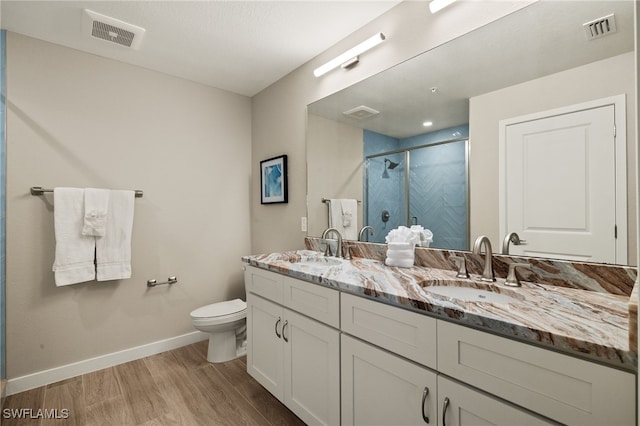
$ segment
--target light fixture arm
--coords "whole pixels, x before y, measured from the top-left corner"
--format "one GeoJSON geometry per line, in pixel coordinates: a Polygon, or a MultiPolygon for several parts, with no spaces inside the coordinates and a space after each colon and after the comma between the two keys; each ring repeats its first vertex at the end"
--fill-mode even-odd
{"type": "Polygon", "coordinates": [[[359,55],[381,43],[386,39],[385,35],[380,32],[340,55],[314,70],[314,76],[319,77],[336,68],[346,63],[352,66],[357,62],[359,55]],[[356,62],[353,62],[355,58],[356,62]]]}

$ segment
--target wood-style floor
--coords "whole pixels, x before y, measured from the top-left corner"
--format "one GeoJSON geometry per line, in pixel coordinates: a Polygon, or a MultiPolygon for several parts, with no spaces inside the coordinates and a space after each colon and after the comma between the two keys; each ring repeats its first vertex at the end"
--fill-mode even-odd
{"type": "Polygon", "coordinates": [[[105,425],[112,426],[145,425],[301,425],[305,424],[246,373],[246,357],[219,364],[211,364],[206,361],[207,342],[205,341],[149,357],[66,380],[7,397],[0,418],[2,426],[17,425],[46,425],[57,423],[67,425],[105,425]],[[68,409],[68,419],[24,419],[7,418],[8,409],[31,409],[30,413],[36,418],[39,409],[56,410],[59,416],[64,417],[63,409],[68,409]]]}

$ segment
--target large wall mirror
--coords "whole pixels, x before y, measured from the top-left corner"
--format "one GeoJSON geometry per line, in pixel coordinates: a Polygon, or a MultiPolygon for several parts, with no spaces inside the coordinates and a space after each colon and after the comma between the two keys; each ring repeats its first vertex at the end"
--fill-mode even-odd
{"type": "MultiPolygon", "coordinates": [[[[623,142],[606,162],[614,174],[611,200],[619,205],[610,225],[610,234],[619,233],[613,258],[590,258],[564,250],[541,253],[523,251],[517,254],[634,265],[636,257],[635,108],[634,20],[633,1],[539,1],[496,21],[309,105],[307,126],[308,210],[308,235],[319,236],[328,225],[329,210],[325,199],[358,199],[357,226],[371,225],[377,233],[368,240],[382,242],[387,232],[397,226],[417,223],[433,231],[433,248],[468,250],[477,235],[488,235],[498,252],[506,231],[524,232],[505,225],[505,202],[509,196],[502,186],[515,180],[505,174],[505,163],[513,160],[505,157],[503,135],[511,122],[549,112],[563,117],[568,108],[596,102],[610,103],[616,118],[616,140],[623,142]],[[589,37],[583,24],[607,17],[591,29],[596,37],[589,37]]],[[[593,212],[578,211],[578,202],[586,202],[598,209],[610,201],[581,200],[569,200],[563,195],[555,202],[552,191],[562,186],[570,195],[577,191],[563,184],[571,179],[578,188],[591,188],[599,178],[567,179],[562,176],[553,179],[549,171],[536,169],[528,159],[521,167],[509,168],[509,174],[524,168],[524,179],[534,181],[536,187],[524,215],[536,214],[568,224],[576,217],[588,222],[593,212]],[[544,183],[537,175],[556,184],[544,183]]],[[[537,164],[568,164],[580,156],[595,156],[588,146],[578,154],[561,132],[557,144],[536,145],[537,164]]],[[[558,233],[570,232],[560,226],[558,233]]]]}

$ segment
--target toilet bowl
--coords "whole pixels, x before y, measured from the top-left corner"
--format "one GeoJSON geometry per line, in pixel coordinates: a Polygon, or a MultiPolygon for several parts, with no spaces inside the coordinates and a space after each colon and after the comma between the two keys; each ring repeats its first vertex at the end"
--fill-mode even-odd
{"type": "Polygon", "coordinates": [[[209,334],[209,341],[207,357],[208,361],[214,363],[226,362],[246,354],[246,320],[247,306],[246,302],[240,299],[236,299],[207,305],[192,311],[190,315],[195,328],[201,331],[209,334]]]}

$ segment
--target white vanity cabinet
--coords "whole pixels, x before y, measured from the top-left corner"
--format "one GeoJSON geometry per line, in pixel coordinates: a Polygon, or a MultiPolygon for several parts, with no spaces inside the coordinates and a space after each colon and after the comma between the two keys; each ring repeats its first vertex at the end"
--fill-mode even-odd
{"type": "Polygon", "coordinates": [[[509,426],[551,424],[532,414],[448,379],[438,373],[438,320],[424,315],[344,293],[341,296],[341,327],[343,332],[351,334],[357,338],[343,334],[341,339],[342,385],[342,415],[343,425],[470,425],[489,424],[509,426]]]}
{"type": "Polygon", "coordinates": [[[319,424],[336,425],[340,424],[340,358],[339,332],[336,328],[339,324],[339,293],[335,291],[270,272],[247,266],[245,270],[245,284],[247,291],[247,335],[248,339],[247,366],[249,374],[253,377],[305,422],[311,425],[319,424]]]}
{"type": "Polygon", "coordinates": [[[357,296],[264,270],[247,266],[245,275],[248,309],[248,372],[308,424],[355,425],[435,425],[440,426],[489,424],[510,426],[552,424],[608,426],[636,424],[636,376],[632,373],[481,331],[366,298],[357,296]]]}

